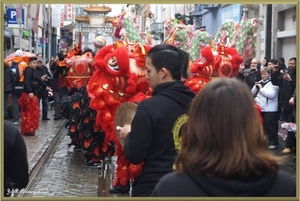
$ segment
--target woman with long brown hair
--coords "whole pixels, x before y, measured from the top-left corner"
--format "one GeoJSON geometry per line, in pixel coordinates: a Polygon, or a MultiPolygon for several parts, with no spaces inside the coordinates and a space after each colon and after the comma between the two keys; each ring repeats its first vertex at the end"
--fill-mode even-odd
{"type": "Polygon", "coordinates": [[[172,197],[179,196],[202,196],[206,197],[211,196],[233,197],[240,196],[246,197],[253,196],[257,197],[262,196],[272,197],[291,196],[296,196],[296,187],[295,180],[289,175],[279,169],[279,158],[271,154],[268,150],[267,144],[261,122],[254,103],[253,96],[245,84],[238,80],[229,78],[218,78],[205,85],[201,91],[193,101],[188,113],[189,117],[186,129],[182,137],[182,145],[181,150],[175,162],[175,172],[166,175],[158,182],[151,196],[168,196],[172,197]]]}

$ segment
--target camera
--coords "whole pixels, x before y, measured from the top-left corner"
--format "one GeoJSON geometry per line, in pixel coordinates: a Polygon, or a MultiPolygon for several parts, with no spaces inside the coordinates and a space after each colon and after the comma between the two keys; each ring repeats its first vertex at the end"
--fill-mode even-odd
{"type": "Polygon", "coordinates": [[[261,82],[259,82],[255,84],[255,87],[259,90],[260,89],[258,85],[259,84],[261,84],[261,82]]]}
{"type": "Polygon", "coordinates": [[[52,80],[52,78],[46,74],[45,73],[44,78],[45,78],[49,80],[52,80]]]}

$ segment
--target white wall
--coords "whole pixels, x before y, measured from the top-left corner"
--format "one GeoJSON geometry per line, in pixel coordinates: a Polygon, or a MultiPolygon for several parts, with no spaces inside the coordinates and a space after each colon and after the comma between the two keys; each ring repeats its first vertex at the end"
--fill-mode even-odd
{"type": "Polygon", "coordinates": [[[289,59],[293,57],[294,57],[298,56],[296,54],[296,38],[285,38],[287,39],[283,39],[282,44],[282,57],[284,57],[286,62],[285,62],[287,66],[287,64],[289,59]]]}

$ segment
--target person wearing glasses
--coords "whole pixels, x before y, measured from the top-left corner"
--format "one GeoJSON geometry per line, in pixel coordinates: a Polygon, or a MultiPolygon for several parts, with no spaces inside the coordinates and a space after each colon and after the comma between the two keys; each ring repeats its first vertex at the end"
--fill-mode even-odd
{"type": "Polygon", "coordinates": [[[251,61],[250,65],[250,69],[245,69],[242,71],[240,71],[237,77],[239,79],[243,81],[248,85],[250,89],[252,89],[256,82],[260,81],[261,80],[260,69],[260,64],[258,59],[257,58],[253,58],[251,61]]]}

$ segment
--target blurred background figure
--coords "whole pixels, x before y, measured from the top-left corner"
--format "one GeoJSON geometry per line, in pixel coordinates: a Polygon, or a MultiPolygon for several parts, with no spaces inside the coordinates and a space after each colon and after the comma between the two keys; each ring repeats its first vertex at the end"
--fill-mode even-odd
{"type": "Polygon", "coordinates": [[[280,70],[284,70],[288,68],[286,66],[285,63],[285,59],[283,57],[279,57],[281,58],[278,58],[278,65],[280,70]]]}
{"type": "Polygon", "coordinates": [[[4,118],[6,118],[8,116],[7,111],[8,100],[11,95],[13,87],[13,82],[16,82],[11,80],[15,78],[14,77],[13,74],[10,68],[8,63],[4,62],[4,118]]]}
{"type": "Polygon", "coordinates": [[[267,57],[264,57],[264,58],[261,64],[261,67],[268,67],[268,62],[271,60],[267,57]]]}
{"type": "Polygon", "coordinates": [[[4,196],[10,196],[11,193],[8,193],[13,189],[17,189],[21,190],[27,186],[29,179],[28,169],[27,150],[25,143],[18,129],[11,123],[7,121],[4,121],[4,190],[4,196]]]}

